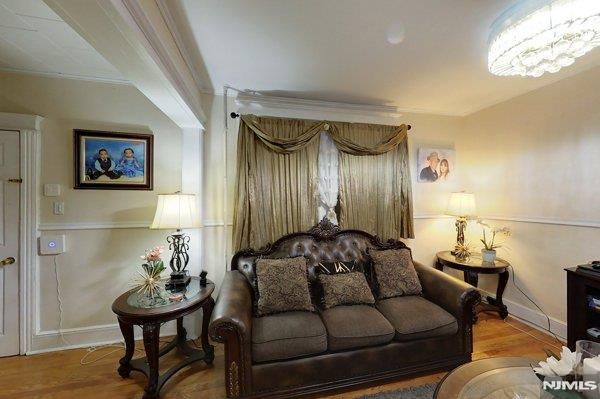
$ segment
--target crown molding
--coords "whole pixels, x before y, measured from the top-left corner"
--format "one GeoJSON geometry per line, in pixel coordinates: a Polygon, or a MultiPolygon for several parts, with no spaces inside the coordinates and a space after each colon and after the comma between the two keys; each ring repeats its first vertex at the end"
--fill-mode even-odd
{"type": "Polygon", "coordinates": [[[152,19],[151,14],[153,10],[151,2],[142,3],[137,0],[121,0],[132,21],[142,34],[163,70],[175,88],[183,98],[203,126],[206,122],[206,116],[201,107],[201,103],[196,93],[199,89],[197,80],[184,53],[181,43],[172,29],[173,22],[171,15],[164,6],[158,1],[154,3],[159,13],[159,18],[152,19]],[[160,26],[154,24],[161,24],[165,29],[161,31],[160,26]],[[164,34],[165,30],[169,33],[164,34]],[[171,18],[171,24],[168,23],[171,18]]]}
{"type": "Polygon", "coordinates": [[[258,112],[262,108],[311,111],[315,112],[338,113],[361,115],[373,117],[380,117],[397,118],[402,116],[396,106],[358,104],[294,98],[262,95],[242,92],[236,96],[236,103],[242,107],[244,107],[251,111],[255,108],[258,112]]]}
{"type": "Polygon", "coordinates": [[[75,75],[56,72],[46,71],[39,71],[6,67],[0,67],[0,71],[27,75],[47,77],[54,78],[61,78],[65,79],[85,81],[103,83],[123,85],[127,85],[131,86],[132,83],[124,79],[118,79],[97,77],[91,76],[75,75]]]}

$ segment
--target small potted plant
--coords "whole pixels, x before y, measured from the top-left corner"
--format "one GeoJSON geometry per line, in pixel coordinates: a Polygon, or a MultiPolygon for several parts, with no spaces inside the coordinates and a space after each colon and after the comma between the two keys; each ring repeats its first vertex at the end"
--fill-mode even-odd
{"type": "Polygon", "coordinates": [[[483,234],[483,238],[479,240],[483,243],[484,247],[481,252],[482,252],[482,258],[485,263],[493,263],[496,258],[496,249],[501,248],[508,237],[510,237],[511,232],[508,227],[497,228],[499,227],[492,227],[480,220],[477,222],[482,226],[483,234]],[[504,241],[497,241],[497,236],[499,235],[504,237],[504,241]]]}

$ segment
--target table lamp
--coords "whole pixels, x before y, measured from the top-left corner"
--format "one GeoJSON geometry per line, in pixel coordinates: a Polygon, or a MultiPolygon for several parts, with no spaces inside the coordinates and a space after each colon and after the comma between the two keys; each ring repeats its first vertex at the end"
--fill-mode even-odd
{"type": "Polygon", "coordinates": [[[457,245],[464,245],[464,232],[468,219],[474,217],[476,213],[475,199],[474,194],[465,192],[453,192],[450,197],[446,213],[448,215],[458,217],[455,224],[457,233],[457,245]]]}
{"type": "Polygon", "coordinates": [[[172,251],[172,256],[169,263],[171,269],[170,280],[166,283],[165,288],[172,291],[181,291],[185,289],[189,283],[191,279],[186,268],[189,261],[189,257],[188,253],[190,237],[184,234],[180,229],[189,228],[196,228],[200,227],[199,215],[196,206],[196,198],[194,194],[188,194],[177,193],[173,194],[159,194],[154,219],[149,229],[174,229],[177,231],[167,237],[169,248],[172,251]]]}

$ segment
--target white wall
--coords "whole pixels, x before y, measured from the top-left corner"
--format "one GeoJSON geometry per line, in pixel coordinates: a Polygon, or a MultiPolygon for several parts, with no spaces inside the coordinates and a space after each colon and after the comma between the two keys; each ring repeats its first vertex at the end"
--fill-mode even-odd
{"type": "MultiPolygon", "coordinates": [[[[66,234],[68,252],[57,257],[64,311],[63,322],[67,340],[74,344],[88,344],[120,338],[115,316],[110,309],[113,300],[127,289],[135,268],[140,264],[139,256],[145,248],[164,243],[166,231],[151,231],[144,227],[115,229],[109,226],[147,226],[153,218],[157,193],[173,192],[181,188],[181,131],[133,86],[120,85],[5,73],[0,73],[0,111],[41,115],[45,117],[42,126],[41,183],[59,183],[63,192],[60,197],[42,197],[40,203],[40,227],[43,234],[66,234]],[[101,129],[130,132],[153,133],[155,150],[154,191],[73,190],[73,132],[74,128],[85,129],[101,129]],[[52,213],[52,201],[64,201],[66,214],[59,216],[52,213]],[[109,228],[89,228],[96,225],[105,225],[109,228]]],[[[39,270],[36,277],[39,284],[36,337],[34,337],[32,351],[64,346],[56,333],[59,326],[56,284],[52,257],[40,257],[39,270]]]]}
{"type": "MultiPolygon", "coordinates": [[[[500,256],[507,258],[514,266],[518,283],[556,322],[555,328],[563,334],[566,317],[566,274],[562,269],[600,258],[597,248],[600,237],[600,208],[597,204],[600,195],[600,68],[596,68],[476,113],[465,118],[465,130],[457,147],[463,162],[463,186],[476,193],[479,214],[512,220],[495,221],[495,225],[512,227],[513,235],[508,243],[509,249],[500,251],[500,256]]],[[[508,300],[529,308],[533,307],[510,283],[506,295],[508,300]]],[[[491,290],[493,282],[485,278],[482,286],[491,290]]],[[[512,311],[528,312],[516,304],[512,311]]],[[[545,323],[542,317],[535,321],[545,323]]]]}

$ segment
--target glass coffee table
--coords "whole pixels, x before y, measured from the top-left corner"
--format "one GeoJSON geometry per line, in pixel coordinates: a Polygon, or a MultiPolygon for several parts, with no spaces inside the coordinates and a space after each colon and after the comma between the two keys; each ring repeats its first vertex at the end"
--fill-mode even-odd
{"type": "Polygon", "coordinates": [[[518,357],[498,357],[479,360],[463,365],[449,373],[439,384],[433,397],[437,399],[540,399],[553,398],[550,394],[541,390],[541,383],[532,370],[530,364],[537,364],[536,360],[518,357]]]}

